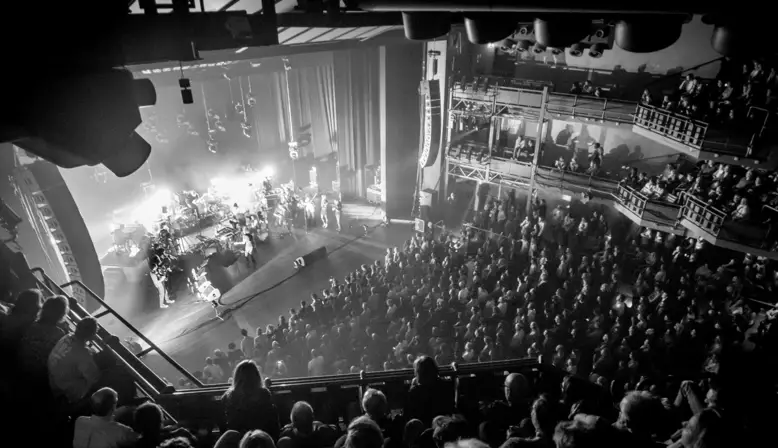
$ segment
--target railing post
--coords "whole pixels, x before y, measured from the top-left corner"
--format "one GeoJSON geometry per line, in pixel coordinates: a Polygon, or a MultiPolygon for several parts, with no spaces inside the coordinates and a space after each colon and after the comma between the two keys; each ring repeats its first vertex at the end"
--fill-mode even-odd
{"type": "Polygon", "coordinates": [[[548,87],[544,86],[541,99],[541,106],[538,123],[538,137],[536,140],[535,149],[530,175],[530,179],[529,192],[526,211],[528,216],[531,216],[532,198],[535,187],[535,178],[537,170],[543,137],[542,134],[548,98],[548,87]]]}

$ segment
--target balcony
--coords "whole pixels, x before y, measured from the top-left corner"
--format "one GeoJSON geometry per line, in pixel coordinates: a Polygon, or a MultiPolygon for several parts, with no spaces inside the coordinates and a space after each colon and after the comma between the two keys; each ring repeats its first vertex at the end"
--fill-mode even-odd
{"type": "MultiPolygon", "coordinates": [[[[488,152],[486,144],[470,142],[456,145],[449,149],[447,156],[448,174],[459,178],[522,189],[529,189],[532,166],[531,159],[527,161],[516,161],[503,156],[501,151],[488,152]]],[[[594,196],[607,200],[612,200],[617,190],[618,180],[616,179],[560,170],[550,166],[538,165],[535,175],[536,187],[543,189],[554,189],[574,193],[590,193],[594,196]]]]}
{"type": "MultiPolygon", "coordinates": [[[[774,169],[778,160],[758,157],[754,150],[758,135],[762,132],[767,121],[767,111],[764,111],[764,122],[760,129],[744,129],[741,133],[731,129],[727,130],[714,127],[707,123],[690,117],[665,110],[657,107],[640,104],[637,108],[634,117],[633,132],[656,141],[699,160],[714,160],[721,163],[739,165],[749,168],[774,169]]],[[[763,111],[763,109],[751,108],[748,115],[755,118],[755,111],[763,111]]],[[[749,124],[756,123],[752,120],[749,124]]]]}
{"type": "MultiPolygon", "coordinates": [[[[756,107],[751,107],[743,124],[729,129],[724,129],[696,119],[659,108],[626,101],[591,96],[549,92],[545,101],[545,119],[570,119],[601,123],[631,124],[634,133],[661,143],[679,152],[699,160],[709,160],[751,168],[770,169],[778,168],[778,157],[769,157],[771,152],[764,142],[770,114],[767,110],[756,107]]],[[[455,82],[451,90],[450,116],[467,116],[489,119],[498,117],[538,121],[543,103],[542,87],[528,82],[515,82],[484,77],[472,82],[455,82]]],[[[545,86],[552,90],[554,86],[545,86]]]]}
{"type": "Polygon", "coordinates": [[[679,214],[681,207],[675,204],[669,202],[652,200],[637,190],[627,185],[619,184],[613,207],[636,224],[640,226],[682,236],[686,233],[686,229],[677,223],[679,214]]]}
{"type": "Polygon", "coordinates": [[[778,252],[772,252],[761,247],[767,238],[767,226],[749,222],[732,221],[726,212],[710,205],[704,201],[685,193],[682,199],[682,205],[679,216],[681,225],[689,230],[689,235],[703,239],[714,245],[736,251],[743,252],[778,260],[778,252]]]}
{"type": "MultiPolygon", "coordinates": [[[[542,89],[507,86],[497,86],[477,82],[475,83],[455,83],[451,90],[452,98],[450,111],[454,114],[464,113],[468,115],[538,118],[542,102],[542,89]]],[[[548,94],[545,111],[553,117],[567,117],[604,122],[632,124],[637,103],[629,101],[616,100],[585,95],[576,95],[552,92],[548,94]]]]}

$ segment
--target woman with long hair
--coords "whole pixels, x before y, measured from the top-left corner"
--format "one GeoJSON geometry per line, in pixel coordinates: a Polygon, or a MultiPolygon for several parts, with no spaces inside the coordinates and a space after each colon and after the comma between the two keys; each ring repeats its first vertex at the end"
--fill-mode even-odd
{"type": "Polygon", "coordinates": [[[233,375],[233,383],[222,397],[225,407],[225,411],[228,429],[237,431],[242,434],[252,430],[263,430],[276,440],[279,433],[279,427],[278,418],[270,391],[263,386],[260,372],[256,364],[251,360],[243,360],[235,367],[233,375]]]}

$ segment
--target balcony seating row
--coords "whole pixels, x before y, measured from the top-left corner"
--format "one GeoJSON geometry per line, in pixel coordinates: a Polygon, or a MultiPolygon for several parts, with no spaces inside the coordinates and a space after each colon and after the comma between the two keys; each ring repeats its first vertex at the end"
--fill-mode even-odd
{"type": "MultiPolygon", "coordinates": [[[[549,117],[570,117],[576,119],[623,124],[632,124],[635,131],[649,138],[682,145],[676,149],[704,159],[727,155],[721,161],[739,164],[741,158],[749,159],[752,167],[754,163],[761,165],[764,161],[755,159],[755,148],[769,121],[769,111],[752,106],[747,114],[749,126],[739,126],[727,129],[721,129],[706,122],[692,117],[653,106],[627,101],[595,97],[587,95],[575,95],[560,93],[550,93],[546,100],[546,111],[549,117]]],[[[484,92],[456,84],[452,90],[452,112],[467,113],[461,106],[475,102],[479,104],[481,115],[499,116],[506,112],[510,116],[518,115],[536,119],[543,100],[542,93],[538,88],[517,88],[505,86],[494,86],[484,92]]]]}

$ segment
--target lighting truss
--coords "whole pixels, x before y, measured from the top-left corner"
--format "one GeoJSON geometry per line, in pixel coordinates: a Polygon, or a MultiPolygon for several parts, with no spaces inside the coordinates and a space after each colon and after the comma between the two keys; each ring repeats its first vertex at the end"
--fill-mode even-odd
{"type": "Polygon", "coordinates": [[[529,189],[529,179],[518,175],[493,171],[486,165],[481,166],[471,165],[466,165],[449,159],[447,165],[448,174],[459,178],[476,181],[476,182],[507,186],[516,188],[529,189]]]}

